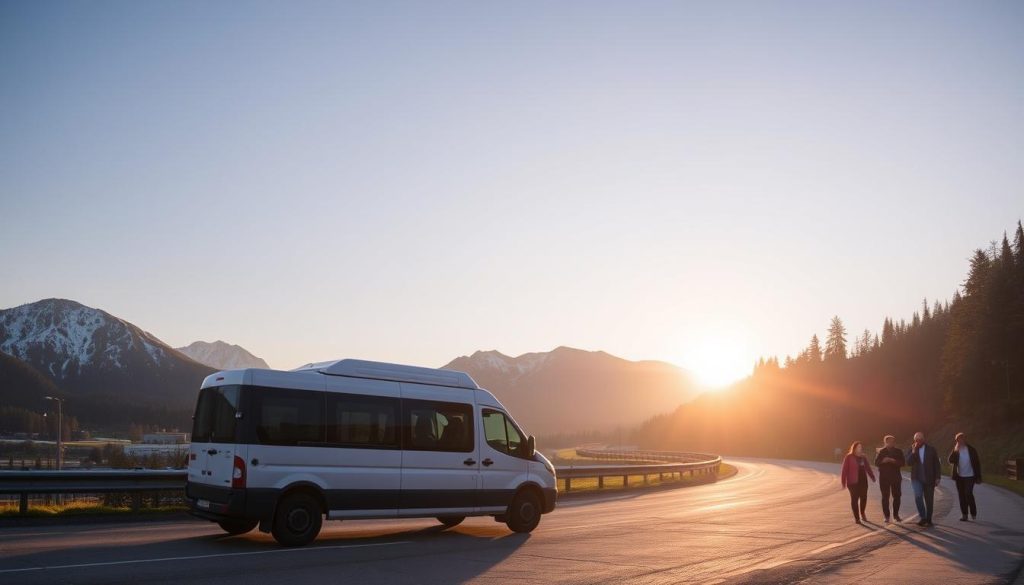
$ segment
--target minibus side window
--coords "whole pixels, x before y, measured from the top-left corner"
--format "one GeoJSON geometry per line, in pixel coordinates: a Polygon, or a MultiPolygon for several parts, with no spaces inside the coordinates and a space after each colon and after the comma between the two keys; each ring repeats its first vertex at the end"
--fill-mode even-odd
{"type": "Polygon", "coordinates": [[[400,446],[397,430],[398,424],[399,401],[395,398],[337,394],[327,394],[327,443],[331,445],[362,448],[387,448],[396,449],[400,446]]]}
{"type": "Polygon", "coordinates": [[[473,452],[474,446],[472,416],[472,406],[467,404],[414,400],[403,400],[403,406],[406,437],[405,448],[411,450],[458,452],[473,452]]]}
{"type": "Polygon", "coordinates": [[[518,457],[525,457],[522,452],[523,446],[522,434],[512,421],[502,412],[485,408],[482,412],[485,440],[494,450],[518,457]]]}
{"type": "Polygon", "coordinates": [[[324,443],[324,397],[322,392],[263,388],[252,393],[254,405],[256,436],[259,444],[288,446],[318,444],[324,443]]]}

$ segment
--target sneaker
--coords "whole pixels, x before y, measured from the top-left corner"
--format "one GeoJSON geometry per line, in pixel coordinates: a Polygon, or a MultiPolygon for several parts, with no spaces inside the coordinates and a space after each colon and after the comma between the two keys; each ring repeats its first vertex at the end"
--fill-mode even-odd
{"type": "Polygon", "coordinates": [[[926,526],[930,527],[934,527],[934,525],[932,521],[930,520],[926,522],[926,526]]]}
{"type": "Polygon", "coordinates": [[[968,521],[968,519],[967,515],[962,515],[962,518],[961,516],[960,521],[964,522],[968,521]]]}
{"type": "Polygon", "coordinates": [[[972,514],[971,516],[971,520],[975,520],[977,519],[977,515],[976,514],[972,514]]]}
{"type": "Polygon", "coordinates": [[[855,520],[856,525],[857,524],[862,524],[861,519],[857,518],[855,520]]]}
{"type": "Polygon", "coordinates": [[[889,517],[885,517],[884,520],[884,524],[888,524],[887,525],[891,523],[889,517]]]}
{"type": "Polygon", "coordinates": [[[924,527],[928,525],[928,522],[924,520],[920,520],[917,524],[919,526],[924,527]]]}
{"type": "Polygon", "coordinates": [[[901,518],[897,513],[894,517],[896,523],[902,522],[902,520],[901,518]]]}

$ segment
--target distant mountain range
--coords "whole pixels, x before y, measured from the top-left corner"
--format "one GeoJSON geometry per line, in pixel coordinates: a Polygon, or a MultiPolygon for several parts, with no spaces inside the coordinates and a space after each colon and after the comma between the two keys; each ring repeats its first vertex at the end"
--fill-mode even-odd
{"type": "MultiPolygon", "coordinates": [[[[241,347],[223,342],[197,342],[176,350],[141,328],[105,312],[70,300],[48,299],[0,311],[0,404],[39,412],[46,408],[44,395],[57,395],[67,398],[67,412],[74,414],[85,428],[116,429],[135,424],[187,428],[202,378],[217,370],[252,367],[267,368],[267,363],[241,347]]],[[[504,402],[529,433],[554,434],[632,426],[654,415],[672,410],[695,395],[694,385],[684,371],[668,363],[653,361],[629,361],[604,353],[560,347],[552,351],[510,357],[495,351],[482,351],[458,358],[443,367],[465,371],[504,402]]]]}
{"type": "Polygon", "coordinates": [[[478,351],[471,355],[457,358],[443,367],[469,373],[481,386],[493,392],[531,434],[570,433],[591,430],[611,430],[633,426],[655,415],[673,410],[696,395],[695,385],[685,371],[669,363],[656,361],[629,361],[601,351],[585,351],[563,346],[549,352],[524,354],[513,358],[496,351],[478,351]]]}
{"type": "MultiPolygon", "coordinates": [[[[214,370],[187,357],[140,328],[101,310],[63,299],[48,299],[0,311],[0,351],[18,360],[47,378],[68,400],[68,410],[85,423],[106,426],[127,426],[132,423],[172,424],[187,426],[202,379],[214,370]]],[[[32,395],[46,390],[38,388],[20,399],[32,403],[42,399],[32,395]]],[[[2,364],[8,372],[15,366],[6,359],[2,364]]]]}
{"type": "Polygon", "coordinates": [[[258,368],[269,369],[268,364],[262,359],[252,354],[241,346],[229,344],[219,340],[214,342],[197,341],[185,347],[175,348],[180,352],[197,362],[221,370],[252,368],[258,368]]]}

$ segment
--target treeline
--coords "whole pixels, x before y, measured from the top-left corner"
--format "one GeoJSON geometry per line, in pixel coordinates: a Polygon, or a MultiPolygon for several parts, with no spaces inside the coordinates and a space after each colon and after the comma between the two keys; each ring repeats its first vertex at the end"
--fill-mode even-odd
{"type": "MultiPolygon", "coordinates": [[[[965,430],[979,444],[999,445],[999,450],[1024,447],[1024,307],[1024,230],[1018,221],[1012,240],[1007,236],[972,255],[966,280],[948,302],[925,301],[909,320],[884,317],[879,332],[863,331],[851,336],[838,316],[832,319],[823,341],[813,334],[807,347],[795,356],[761,358],[751,377],[720,393],[704,396],[672,413],[649,420],[633,434],[633,441],[647,447],[711,450],[740,455],[825,458],[857,439],[873,445],[889,432],[905,441],[915,430],[949,433],[952,428],[965,430]]],[[[997,453],[994,448],[983,454],[990,465],[1009,453],[997,453]]],[[[939,435],[932,440],[943,448],[951,438],[939,435]]]]}
{"type": "MultiPolygon", "coordinates": [[[[26,433],[30,435],[37,435],[43,438],[56,439],[58,419],[56,412],[49,414],[38,413],[21,407],[5,406],[0,406],[0,435],[19,433],[26,433]]],[[[64,415],[62,419],[63,432],[62,437],[66,440],[71,439],[79,429],[77,417],[64,415]]]]}

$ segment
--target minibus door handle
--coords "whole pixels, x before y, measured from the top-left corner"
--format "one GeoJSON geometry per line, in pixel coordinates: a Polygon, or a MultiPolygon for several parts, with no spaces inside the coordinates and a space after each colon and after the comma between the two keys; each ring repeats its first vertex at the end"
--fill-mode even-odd
{"type": "Polygon", "coordinates": [[[467,466],[471,466],[476,464],[476,461],[472,458],[468,458],[462,463],[467,466]]]}
{"type": "Polygon", "coordinates": [[[483,460],[482,463],[484,466],[489,466],[493,464],[495,462],[489,458],[487,458],[483,460]]]}
{"type": "Polygon", "coordinates": [[[206,452],[210,455],[215,455],[218,453],[217,449],[210,449],[206,452]]]}

